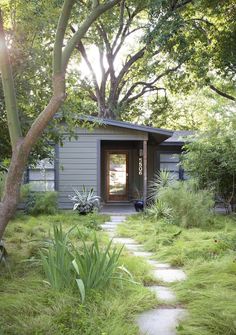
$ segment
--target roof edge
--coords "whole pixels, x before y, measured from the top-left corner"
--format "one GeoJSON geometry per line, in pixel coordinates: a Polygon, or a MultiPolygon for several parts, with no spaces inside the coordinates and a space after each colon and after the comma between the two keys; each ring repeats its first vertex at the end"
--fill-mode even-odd
{"type": "Polygon", "coordinates": [[[110,119],[102,118],[91,116],[80,116],[79,118],[82,120],[92,122],[97,122],[101,124],[115,126],[123,128],[131,129],[135,130],[142,131],[150,133],[154,133],[170,137],[172,136],[174,132],[170,130],[159,128],[152,127],[143,125],[134,124],[127,122],[123,121],[119,121],[110,119]]]}

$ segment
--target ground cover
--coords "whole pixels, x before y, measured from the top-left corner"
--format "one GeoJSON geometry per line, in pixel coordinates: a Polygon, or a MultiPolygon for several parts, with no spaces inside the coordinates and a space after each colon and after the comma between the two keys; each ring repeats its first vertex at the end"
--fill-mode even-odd
{"type": "Polygon", "coordinates": [[[99,229],[99,224],[107,220],[107,217],[94,214],[80,217],[77,213],[67,212],[49,216],[39,216],[35,217],[23,215],[19,215],[10,223],[6,232],[5,239],[9,256],[6,268],[2,265],[0,275],[0,293],[1,297],[0,312],[0,334],[9,335],[35,335],[55,334],[72,335],[118,335],[123,334],[136,335],[138,330],[135,320],[137,314],[146,309],[154,307],[158,304],[153,293],[150,292],[141,284],[149,280],[149,272],[150,266],[140,258],[130,256],[123,250],[120,260],[120,265],[124,265],[133,275],[133,280],[140,284],[135,284],[128,281],[115,281],[110,283],[106,289],[100,290],[91,290],[82,305],[79,293],[70,290],[59,292],[52,290],[46,282],[39,258],[39,251],[52,228],[53,224],[61,223],[66,230],[77,224],[77,228],[72,233],[72,239],[79,242],[83,239],[89,242],[93,237],[95,233],[100,244],[107,243],[109,237],[99,229]]]}
{"type": "Polygon", "coordinates": [[[126,222],[119,226],[119,235],[133,238],[143,244],[146,250],[154,252],[156,259],[170,263],[173,266],[179,266],[183,267],[187,274],[187,280],[176,284],[171,284],[176,292],[178,300],[188,310],[188,316],[180,325],[178,329],[178,334],[187,335],[220,335],[224,334],[231,335],[236,334],[236,322],[235,318],[236,312],[236,221],[234,217],[230,217],[217,215],[212,217],[205,228],[197,228],[187,229],[159,220],[151,220],[142,215],[131,217],[126,222]]]}

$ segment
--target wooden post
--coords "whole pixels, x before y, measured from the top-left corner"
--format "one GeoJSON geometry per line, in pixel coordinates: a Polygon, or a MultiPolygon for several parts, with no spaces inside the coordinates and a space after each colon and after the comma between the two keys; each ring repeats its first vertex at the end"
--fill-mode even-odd
{"type": "Polygon", "coordinates": [[[144,205],[146,204],[147,196],[147,140],[144,140],[143,143],[143,195],[144,205]]]}

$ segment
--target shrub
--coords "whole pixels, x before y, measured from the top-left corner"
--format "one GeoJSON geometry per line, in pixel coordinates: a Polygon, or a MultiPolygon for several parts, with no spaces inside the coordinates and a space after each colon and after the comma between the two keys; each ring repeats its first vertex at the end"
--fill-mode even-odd
{"type": "Polygon", "coordinates": [[[28,194],[27,198],[25,200],[25,212],[28,214],[35,215],[44,214],[48,215],[52,215],[56,213],[58,208],[57,199],[57,192],[52,191],[40,192],[34,192],[30,191],[28,194]]]}
{"type": "Polygon", "coordinates": [[[69,199],[73,201],[74,205],[73,210],[77,210],[80,214],[85,214],[93,212],[95,209],[99,209],[100,207],[100,197],[95,195],[93,189],[87,190],[85,186],[84,185],[81,192],[77,191],[79,190],[74,189],[75,195],[71,196],[72,195],[69,195],[69,199]]]}
{"type": "Polygon", "coordinates": [[[210,216],[211,212],[210,211],[214,204],[212,195],[209,191],[203,190],[197,190],[192,187],[192,184],[185,181],[186,182],[177,182],[166,188],[163,188],[159,193],[159,201],[163,202],[167,208],[172,208],[172,219],[175,224],[185,227],[197,227],[204,226],[207,222],[210,216]]]}

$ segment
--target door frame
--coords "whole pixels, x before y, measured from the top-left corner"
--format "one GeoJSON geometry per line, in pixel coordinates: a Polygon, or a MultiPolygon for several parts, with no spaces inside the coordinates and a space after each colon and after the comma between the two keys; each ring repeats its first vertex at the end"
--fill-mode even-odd
{"type": "Polygon", "coordinates": [[[106,176],[105,181],[105,194],[106,202],[124,202],[128,201],[129,185],[129,150],[125,150],[113,149],[114,150],[108,149],[110,150],[105,150],[105,169],[106,167],[105,176],[106,176]],[[109,156],[111,154],[125,154],[126,156],[126,194],[124,195],[115,195],[111,197],[109,194],[109,161],[110,163],[109,156]]]}

